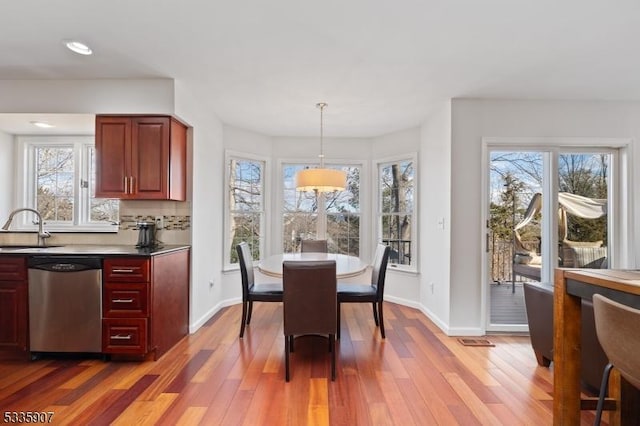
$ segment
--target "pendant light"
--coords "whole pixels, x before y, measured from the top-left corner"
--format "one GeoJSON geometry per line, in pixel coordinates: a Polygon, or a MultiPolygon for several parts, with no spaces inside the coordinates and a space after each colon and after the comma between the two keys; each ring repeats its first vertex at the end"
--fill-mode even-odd
{"type": "Polygon", "coordinates": [[[341,170],[324,168],[323,137],[323,111],[327,104],[325,103],[319,103],[315,105],[320,109],[320,164],[319,168],[312,168],[299,171],[296,176],[296,189],[299,191],[306,191],[327,192],[340,191],[346,189],[346,172],[341,170]]]}

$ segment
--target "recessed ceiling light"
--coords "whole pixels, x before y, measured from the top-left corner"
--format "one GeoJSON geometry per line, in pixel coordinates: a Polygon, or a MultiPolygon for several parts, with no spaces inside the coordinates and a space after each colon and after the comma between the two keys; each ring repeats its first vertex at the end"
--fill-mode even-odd
{"type": "Polygon", "coordinates": [[[30,121],[31,124],[37,127],[42,128],[51,128],[55,127],[55,126],[46,122],[38,121],[30,121]]]}
{"type": "Polygon", "coordinates": [[[83,55],[90,55],[93,53],[91,48],[85,44],[79,41],[73,40],[64,40],[63,42],[67,48],[76,53],[83,55]]]}

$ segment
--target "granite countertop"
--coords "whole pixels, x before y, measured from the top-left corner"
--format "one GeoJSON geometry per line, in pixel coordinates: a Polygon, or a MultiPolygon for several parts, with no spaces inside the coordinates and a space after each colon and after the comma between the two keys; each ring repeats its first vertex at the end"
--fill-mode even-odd
{"type": "Polygon", "coordinates": [[[0,246],[0,255],[8,254],[23,255],[81,255],[138,256],[153,256],[186,249],[191,247],[188,245],[164,245],[155,247],[143,248],[138,248],[133,245],[96,245],[74,244],[56,246],[42,247],[14,245],[10,246],[0,246]]]}

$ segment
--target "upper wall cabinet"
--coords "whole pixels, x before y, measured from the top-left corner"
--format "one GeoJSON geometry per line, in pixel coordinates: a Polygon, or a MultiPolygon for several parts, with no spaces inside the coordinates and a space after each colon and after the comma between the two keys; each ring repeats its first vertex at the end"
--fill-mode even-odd
{"type": "Polygon", "coordinates": [[[96,197],[103,198],[166,200],[184,201],[186,197],[186,126],[170,116],[117,116],[97,115],[96,120],[95,145],[96,149],[96,197]]]}

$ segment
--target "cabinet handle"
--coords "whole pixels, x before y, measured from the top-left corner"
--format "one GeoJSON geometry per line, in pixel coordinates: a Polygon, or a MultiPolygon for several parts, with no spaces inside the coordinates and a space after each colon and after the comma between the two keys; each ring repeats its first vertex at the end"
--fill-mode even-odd
{"type": "Polygon", "coordinates": [[[130,334],[126,335],[122,335],[118,334],[119,335],[111,336],[110,335],[110,339],[113,340],[130,340],[132,339],[132,335],[130,334]]]}
{"type": "Polygon", "coordinates": [[[132,273],[135,271],[132,269],[113,269],[112,272],[115,273],[132,273]]]}
{"type": "Polygon", "coordinates": [[[114,299],[113,298],[112,303],[131,303],[135,300],[131,299],[114,299]]]}
{"type": "Polygon", "coordinates": [[[126,176],[124,176],[124,193],[127,194],[129,193],[128,188],[128,177],[126,176]]]}
{"type": "Polygon", "coordinates": [[[134,190],[135,179],[132,175],[129,179],[130,185],[130,194],[134,194],[135,191],[134,190]]]}

